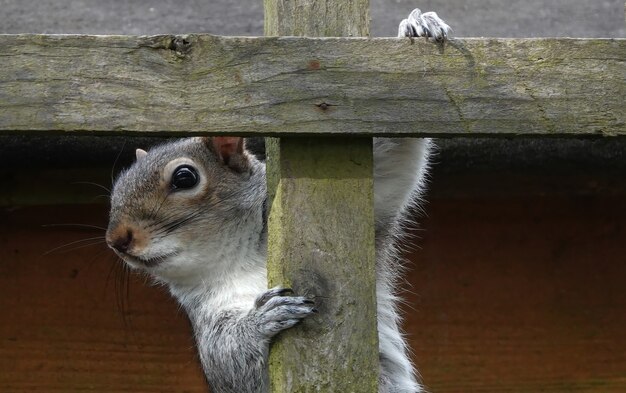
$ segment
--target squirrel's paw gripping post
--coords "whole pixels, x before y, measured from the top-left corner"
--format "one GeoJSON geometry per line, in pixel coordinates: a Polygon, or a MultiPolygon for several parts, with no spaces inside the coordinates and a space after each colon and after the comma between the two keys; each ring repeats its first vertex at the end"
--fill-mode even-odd
{"type": "Polygon", "coordinates": [[[434,12],[430,12],[422,13],[421,10],[416,8],[410,14],[407,19],[402,20],[399,26],[398,33],[398,37],[426,37],[434,40],[438,42],[443,42],[447,40],[452,29],[434,12]]]}
{"type": "Polygon", "coordinates": [[[256,308],[254,311],[258,318],[260,332],[267,337],[272,337],[281,331],[294,326],[303,319],[312,314],[317,312],[314,306],[314,301],[308,298],[300,296],[285,296],[293,293],[292,289],[276,287],[269,290],[257,298],[255,304],[256,308]]]}

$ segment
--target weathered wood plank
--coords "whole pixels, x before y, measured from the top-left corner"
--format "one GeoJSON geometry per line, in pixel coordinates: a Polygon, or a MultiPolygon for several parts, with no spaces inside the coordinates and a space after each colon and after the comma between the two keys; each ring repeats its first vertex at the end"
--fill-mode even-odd
{"type": "Polygon", "coordinates": [[[377,392],[378,374],[378,340],[376,322],[374,228],[371,138],[289,138],[280,138],[278,162],[279,180],[270,214],[268,257],[268,280],[271,286],[279,285],[291,287],[299,294],[315,295],[319,314],[305,321],[301,326],[282,333],[272,345],[270,360],[270,379],[273,392],[377,392]]]}
{"type": "Polygon", "coordinates": [[[78,36],[0,35],[0,133],[31,132],[80,132],[111,134],[145,132],[158,134],[210,133],[290,135],[311,134],[426,135],[539,135],[566,136],[626,134],[626,39],[454,39],[442,53],[438,46],[421,40],[345,38],[266,38],[220,37],[205,35],[133,37],[123,36],[78,36]]]}
{"type": "MultiPolygon", "coordinates": [[[[303,326],[285,332],[273,343],[270,353],[270,383],[272,392],[377,392],[379,370],[376,295],[373,200],[373,177],[372,138],[295,138],[287,136],[279,138],[266,138],[267,151],[268,187],[272,204],[269,219],[268,260],[268,279],[270,286],[287,285],[302,293],[314,295],[320,314],[315,318],[305,320],[303,326]]],[[[292,35],[326,36],[369,35],[369,0],[349,0],[338,3],[332,0],[297,1],[265,0],[265,35],[292,35]]],[[[314,60],[308,64],[315,69],[318,63],[314,60]]]]}
{"type": "Polygon", "coordinates": [[[339,2],[331,0],[301,1],[269,0],[264,0],[264,30],[266,36],[299,36],[322,37],[369,37],[369,0],[346,0],[339,2]]]}

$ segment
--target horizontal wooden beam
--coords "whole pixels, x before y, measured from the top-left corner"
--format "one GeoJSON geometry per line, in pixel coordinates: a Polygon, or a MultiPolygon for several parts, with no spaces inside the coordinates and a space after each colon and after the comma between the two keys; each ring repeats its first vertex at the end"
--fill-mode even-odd
{"type": "Polygon", "coordinates": [[[582,136],[587,135],[626,135],[626,114],[624,100],[626,93],[626,39],[455,39],[443,48],[427,41],[406,39],[221,37],[208,35],[158,36],[0,35],[0,134],[82,132],[104,134],[182,134],[219,133],[250,135],[350,134],[399,136],[520,135],[582,136]]]}

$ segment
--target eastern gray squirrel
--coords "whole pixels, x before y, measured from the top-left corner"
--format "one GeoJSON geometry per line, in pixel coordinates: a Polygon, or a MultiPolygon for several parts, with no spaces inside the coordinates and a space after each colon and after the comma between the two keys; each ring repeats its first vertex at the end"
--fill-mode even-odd
{"type": "MultiPolygon", "coordinates": [[[[106,236],[107,244],[131,267],[145,272],[166,285],[188,314],[193,326],[201,362],[212,393],[263,393],[268,391],[267,360],[270,341],[276,334],[295,325],[302,319],[316,312],[314,301],[306,297],[295,295],[287,288],[267,289],[266,267],[267,245],[266,215],[267,199],[265,164],[251,153],[240,137],[194,137],[166,143],[148,151],[137,149],[136,162],[119,176],[114,185],[111,200],[110,220],[106,236]]],[[[421,391],[407,353],[406,342],[400,331],[396,291],[400,265],[395,244],[401,233],[402,222],[407,209],[418,201],[423,190],[430,143],[428,139],[396,139],[374,138],[374,193],[376,228],[378,327],[380,358],[380,393],[412,393],[421,391]]],[[[399,37],[430,37],[438,42],[447,39],[450,29],[434,12],[422,14],[417,8],[399,26],[399,37]]]]}

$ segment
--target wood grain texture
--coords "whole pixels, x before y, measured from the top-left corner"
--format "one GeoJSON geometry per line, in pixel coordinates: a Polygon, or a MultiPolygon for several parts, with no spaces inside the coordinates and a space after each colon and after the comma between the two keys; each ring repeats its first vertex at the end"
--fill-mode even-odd
{"type": "Polygon", "coordinates": [[[107,221],[107,207],[103,205],[90,206],[32,207],[24,209],[0,209],[0,391],[8,393],[44,392],[49,393],[102,392],[153,393],[164,392],[209,393],[196,353],[190,325],[185,314],[164,289],[147,285],[145,276],[124,272],[124,266],[104,244],[104,230],[80,225],[104,226],[107,221]]]}
{"type": "MultiPolygon", "coordinates": [[[[269,219],[268,260],[268,279],[270,287],[278,285],[293,287],[297,292],[315,296],[319,315],[304,321],[303,326],[283,333],[273,344],[270,353],[270,390],[277,393],[294,392],[377,392],[379,371],[377,322],[376,317],[374,226],[373,207],[373,163],[371,138],[282,138],[266,138],[267,152],[268,192],[271,203],[269,219]]],[[[368,35],[369,19],[369,0],[348,0],[340,3],[330,0],[306,1],[265,0],[265,35],[304,35],[317,36],[368,35]]],[[[318,70],[321,66],[317,59],[308,61],[308,69],[318,70]]],[[[323,103],[315,105],[321,113],[330,112],[330,107],[323,103]]]]}
{"type": "Polygon", "coordinates": [[[112,134],[142,132],[167,135],[209,133],[283,135],[341,134],[449,136],[454,135],[532,135],[569,136],[626,134],[626,113],[623,99],[626,92],[626,39],[463,39],[451,41],[444,49],[423,40],[343,38],[250,38],[201,35],[136,37],[128,36],[80,36],[0,35],[0,133],[51,133],[78,132],[112,134]]]}
{"type": "MultiPolygon", "coordinates": [[[[626,200],[623,196],[551,197],[525,195],[514,197],[493,197],[432,199],[428,205],[428,217],[422,217],[418,245],[410,255],[409,290],[405,293],[406,328],[417,366],[429,391],[440,393],[486,392],[529,393],[543,392],[626,393],[626,341],[623,336],[626,323],[626,263],[626,200]]],[[[483,188],[498,184],[487,176],[482,180],[483,188]]],[[[446,180],[440,178],[433,183],[434,188],[446,180]]]]}
{"type": "Polygon", "coordinates": [[[369,0],[344,0],[339,2],[332,0],[301,0],[297,1],[289,0],[264,0],[264,32],[266,36],[298,36],[321,37],[364,37],[369,36],[369,0]]]}
{"type": "Polygon", "coordinates": [[[291,287],[299,294],[314,295],[319,314],[304,321],[302,325],[281,334],[272,346],[270,360],[270,379],[273,392],[377,392],[378,378],[378,341],[376,317],[372,158],[372,138],[286,138],[277,140],[279,154],[274,169],[278,174],[278,183],[269,218],[268,280],[271,287],[277,285],[291,287]]]}
{"type": "MultiPolygon", "coordinates": [[[[626,343],[623,332],[626,325],[626,264],[622,263],[626,254],[626,197],[597,196],[593,197],[541,197],[527,196],[487,198],[431,198],[415,242],[404,246],[414,248],[406,278],[412,285],[406,295],[406,329],[421,375],[430,392],[443,393],[489,392],[526,393],[547,392],[621,393],[626,391],[626,343]]],[[[127,293],[112,253],[102,245],[42,254],[63,244],[101,234],[88,228],[42,227],[46,224],[73,223],[106,225],[107,207],[101,206],[55,206],[0,210],[0,392],[17,393],[139,392],[144,393],[172,392],[207,393],[206,384],[196,357],[190,326],[184,313],[162,288],[147,286],[143,277],[131,276],[127,293]]],[[[452,188],[445,177],[436,177],[430,187],[452,188]]],[[[481,184],[486,188],[497,183],[485,176],[481,184]]]]}

